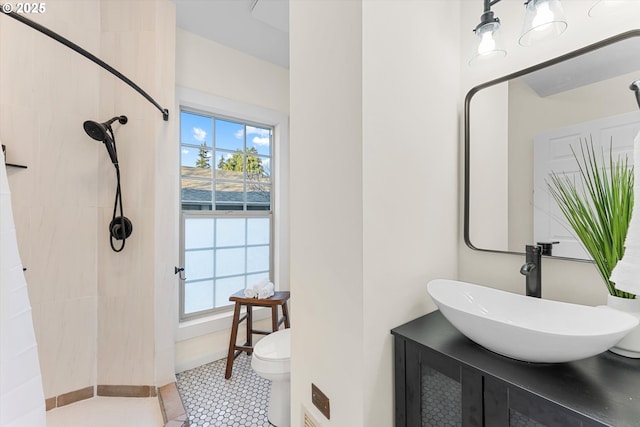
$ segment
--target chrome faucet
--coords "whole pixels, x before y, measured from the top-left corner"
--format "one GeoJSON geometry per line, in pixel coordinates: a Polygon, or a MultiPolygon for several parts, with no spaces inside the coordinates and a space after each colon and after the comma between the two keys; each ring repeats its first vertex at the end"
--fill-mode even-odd
{"type": "Polygon", "coordinates": [[[525,250],[525,257],[526,255],[525,264],[520,268],[520,273],[526,276],[526,295],[539,298],[541,297],[541,258],[543,250],[543,247],[539,245],[526,245],[525,250]]]}

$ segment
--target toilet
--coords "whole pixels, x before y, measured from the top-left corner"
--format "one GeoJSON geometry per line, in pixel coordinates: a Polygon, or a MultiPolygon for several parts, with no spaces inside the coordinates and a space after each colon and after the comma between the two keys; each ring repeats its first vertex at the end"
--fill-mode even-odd
{"type": "Polygon", "coordinates": [[[269,422],[277,427],[290,427],[290,365],[291,343],[291,329],[287,328],[270,334],[261,339],[254,347],[252,355],[251,365],[254,371],[260,376],[271,381],[271,390],[269,399],[268,418],[269,422]]]}

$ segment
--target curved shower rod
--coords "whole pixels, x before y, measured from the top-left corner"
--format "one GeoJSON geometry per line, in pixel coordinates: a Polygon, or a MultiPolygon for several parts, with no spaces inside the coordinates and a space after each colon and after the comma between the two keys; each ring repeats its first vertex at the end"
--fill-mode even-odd
{"type": "Polygon", "coordinates": [[[40,32],[48,36],[75,51],[103,68],[130,86],[162,112],[164,122],[169,120],[169,110],[161,107],[153,98],[132,81],[117,70],[94,55],[74,43],[45,27],[27,18],[20,14],[13,12],[0,12],[0,15],[7,15],[40,32]]]}

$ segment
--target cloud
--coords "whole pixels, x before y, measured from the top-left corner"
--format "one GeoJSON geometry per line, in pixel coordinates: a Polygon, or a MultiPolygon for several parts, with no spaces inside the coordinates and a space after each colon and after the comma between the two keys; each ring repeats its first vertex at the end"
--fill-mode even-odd
{"type": "Polygon", "coordinates": [[[188,149],[184,148],[182,150],[182,154],[186,155],[189,154],[190,151],[188,149]]]}
{"type": "Polygon", "coordinates": [[[270,138],[268,137],[257,137],[257,136],[253,138],[252,141],[255,145],[269,145],[270,141],[270,138]]]}
{"type": "Polygon", "coordinates": [[[238,129],[240,130],[236,131],[234,135],[236,139],[243,139],[244,137],[244,129],[238,129]]]}
{"type": "Polygon", "coordinates": [[[270,129],[258,128],[250,126],[247,126],[247,135],[256,135],[251,139],[254,145],[269,145],[271,138],[271,133],[270,129]]]}
{"type": "Polygon", "coordinates": [[[206,136],[207,136],[207,132],[201,128],[195,127],[193,129],[193,138],[197,141],[201,142],[205,142],[206,136]]]}

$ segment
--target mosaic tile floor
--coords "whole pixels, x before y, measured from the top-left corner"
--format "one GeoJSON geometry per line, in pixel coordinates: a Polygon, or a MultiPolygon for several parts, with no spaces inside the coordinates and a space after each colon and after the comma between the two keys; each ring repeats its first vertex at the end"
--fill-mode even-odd
{"type": "Polygon", "coordinates": [[[232,377],[228,380],[224,380],[226,358],[177,374],[177,386],[188,414],[191,427],[222,427],[271,426],[267,418],[268,402],[271,382],[259,376],[251,369],[251,357],[243,353],[234,362],[232,377]]]}

